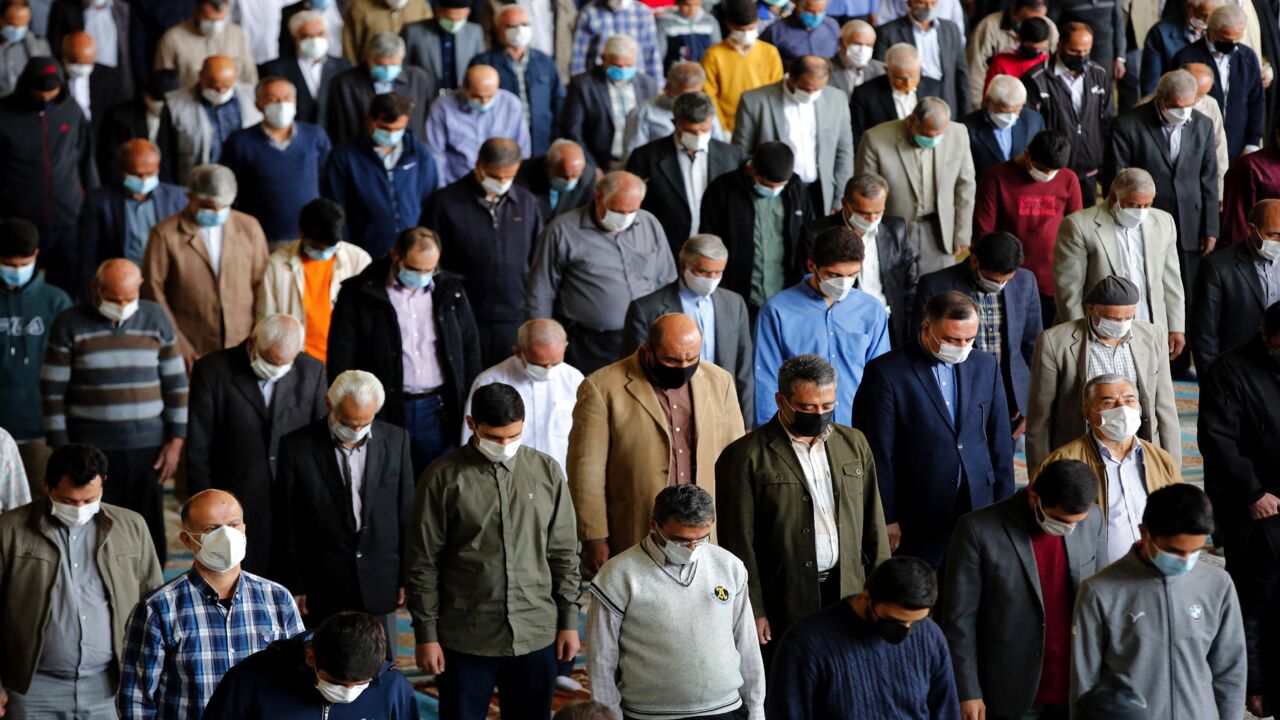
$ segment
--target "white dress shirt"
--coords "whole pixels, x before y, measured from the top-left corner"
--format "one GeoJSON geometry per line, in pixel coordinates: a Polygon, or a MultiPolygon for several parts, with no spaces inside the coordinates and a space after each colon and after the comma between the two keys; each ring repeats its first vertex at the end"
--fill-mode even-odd
{"type": "Polygon", "coordinates": [[[918,94],[916,88],[907,93],[901,93],[896,90],[891,91],[896,114],[899,120],[905,119],[914,109],[918,101],[918,94]]]}
{"type": "Polygon", "coordinates": [[[1169,157],[1172,163],[1176,161],[1180,152],[1181,136],[1186,123],[1180,123],[1171,126],[1166,124],[1162,125],[1162,130],[1166,140],[1169,152],[1169,157]]]}
{"type": "Polygon", "coordinates": [[[690,235],[697,234],[699,229],[701,200],[708,183],[708,151],[697,151],[691,159],[687,149],[678,142],[678,133],[672,136],[677,148],[677,157],[681,172],[685,190],[686,202],[690,210],[691,218],[690,235]]]}
{"type": "Polygon", "coordinates": [[[91,120],[92,114],[90,88],[90,79],[92,74],[82,77],[72,77],[68,76],[67,81],[69,87],[70,93],[80,107],[86,119],[91,120]]]}
{"type": "Polygon", "coordinates": [[[811,494],[814,513],[814,530],[817,568],[819,572],[826,572],[835,567],[839,560],[839,538],[831,471],[824,445],[832,430],[829,426],[822,436],[812,446],[805,441],[798,440],[787,430],[792,446],[804,474],[806,484],[811,494]]]}
{"type": "Polygon", "coordinates": [[[1218,70],[1220,83],[1222,87],[1223,97],[1223,106],[1226,107],[1226,99],[1229,94],[1230,88],[1230,54],[1222,54],[1213,49],[1211,44],[1211,53],[1218,70]]]}
{"type": "Polygon", "coordinates": [[[1077,113],[1081,111],[1084,95],[1084,84],[1085,74],[1083,70],[1078,76],[1074,76],[1072,72],[1063,65],[1056,57],[1053,64],[1053,72],[1070,90],[1072,106],[1077,113]]]}
{"type": "Polygon", "coordinates": [[[1122,558],[1141,537],[1137,526],[1141,523],[1147,500],[1147,491],[1144,479],[1144,461],[1142,448],[1135,439],[1135,445],[1123,461],[1116,461],[1108,449],[1095,439],[1107,477],[1107,526],[1107,564],[1122,558]]]}
{"type": "Polygon", "coordinates": [[[297,61],[299,67],[305,83],[312,98],[318,98],[325,59],[323,58],[317,61],[307,59],[299,57],[297,61]]]}
{"type": "Polygon", "coordinates": [[[148,140],[155,144],[157,139],[159,126],[161,117],[160,114],[154,114],[148,109],[146,113],[145,119],[147,130],[148,140]]]}
{"type": "Polygon", "coordinates": [[[275,59],[279,56],[279,40],[283,7],[293,0],[238,0],[234,4],[233,21],[239,24],[245,35],[255,63],[260,65],[275,59]]]}
{"type": "Polygon", "coordinates": [[[887,311],[891,310],[883,287],[877,247],[878,229],[862,236],[865,249],[864,257],[858,279],[858,285],[859,289],[877,299],[887,311]]]}
{"type": "MultiPolygon", "coordinates": [[[[1136,285],[1139,291],[1139,299],[1136,311],[1136,318],[1141,321],[1156,322],[1151,315],[1148,285],[1145,266],[1145,242],[1141,225],[1131,230],[1116,222],[1116,241],[1121,254],[1124,276],[1136,285]]],[[[1162,318],[1157,322],[1164,323],[1166,319],[1162,318]]]]}
{"type": "Polygon", "coordinates": [[[934,19],[927,30],[922,30],[918,23],[912,22],[912,30],[914,41],[921,63],[922,75],[933,79],[942,80],[943,76],[938,25],[938,20],[934,19]]]}
{"type": "Polygon", "coordinates": [[[216,227],[201,228],[200,232],[206,246],[215,278],[219,277],[220,273],[220,263],[223,246],[223,226],[214,226],[216,227]]]}
{"type": "Polygon", "coordinates": [[[792,98],[789,91],[784,91],[784,116],[787,122],[787,143],[795,153],[795,161],[794,172],[802,182],[811,183],[817,180],[817,145],[816,140],[817,132],[815,103],[800,103],[792,98]]]}
{"type": "Polygon", "coordinates": [[[113,0],[108,0],[101,8],[95,7],[91,4],[83,8],[84,31],[94,38],[97,50],[96,63],[110,67],[117,67],[119,50],[118,32],[112,13],[113,0]]]}
{"type": "Polygon", "coordinates": [[[278,380],[276,379],[262,379],[254,375],[263,398],[265,407],[270,410],[275,390],[278,380]]]}
{"type": "MultiPolygon", "coordinates": [[[[525,406],[525,414],[522,444],[551,456],[563,467],[566,463],[568,440],[578,388],[584,378],[581,372],[566,363],[562,363],[552,368],[548,380],[544,382],[535,381],[530,378],[521,359],[513,355],[505,360],[481,372],[473,383],[465,406],[464,417],[470,414],[472,394],[479,388],[496,382],[510,385],[520,394],[525,406]]],[[[467,443],[473,433],[467,428],[464,419],[462,431],[463,444],[467,443]]]]}

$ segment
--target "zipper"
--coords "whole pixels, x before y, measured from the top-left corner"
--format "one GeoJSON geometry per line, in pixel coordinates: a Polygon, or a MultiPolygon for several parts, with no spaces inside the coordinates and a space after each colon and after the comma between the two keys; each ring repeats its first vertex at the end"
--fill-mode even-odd
{"type": "Polygon", "coordinates": [[[46,230],[53,227],[52,209],[52,183],[50,179],[52,175],[48,126],[48,111],[43,109],[40,113],[44,170],[45,174],[44,210],[43,214],[46,230]]]}
{"type": "Polygon", "coordinates": [[[1176,707],[1174,693],[1176,688],[1173,668],[1174,662],[1174,635],[1172,606],[1169,594],[1169,583],[1166,576],[1162,580],[1166,610],[1166,630],[1169,641],[1167,661],[1169,678],[1169,700],[1171,713],[1176,707]]]}

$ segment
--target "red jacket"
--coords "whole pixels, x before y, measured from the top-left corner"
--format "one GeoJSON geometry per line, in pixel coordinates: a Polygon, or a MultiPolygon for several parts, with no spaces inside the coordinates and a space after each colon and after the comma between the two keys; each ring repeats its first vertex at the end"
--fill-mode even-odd
{"type": "Polygon", "coordinates": [[[1021,78],[1027,72],[1036,66],[1044,62],[1050,57],[1046,54],[1042,54],[1035,58],[1025,58],[1016,51],[1000,53],[994,56],[989,64],[983,87],[984,96],[991,79],[998,75],[1009,75],[1016,78],[1021,78]]]}

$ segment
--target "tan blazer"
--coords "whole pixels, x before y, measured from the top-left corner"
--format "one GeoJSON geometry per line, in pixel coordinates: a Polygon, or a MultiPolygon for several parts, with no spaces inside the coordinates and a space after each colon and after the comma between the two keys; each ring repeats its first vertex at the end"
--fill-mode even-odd
{"type": "MultiPolygon", "coordinates": [[[[976,186],[975,175],[967,129],[956,118],[949,123],[942,141],[933,153],[936,207],[946,252],[951,253],[958,247],[970,246],[976,186]]],[[[917,216],[917,199],[920,195],[922,179],[915,157],[916,147],[908,131],[906,120],[895,120],[875,126],[863,134],[855,156],[855,174],[876,173],[885,178],[889,187],[886,215],[906,218],[910,222],[917,216]]]]}
{"type": "MultiPolygon", "coordinates": [[[[1043,332],[1037,340],[1031,368],[1031,383],[1027,414],[1026,451],[1028,467],[1037,467],[1052,450],[1083,434],[1086,428],[1082,410],[1087,369],[1087,340],[1090,330],[1087,318],[1057,325],[1043,332]]],[[[1169,365],[1166,336],[1162,329],[1147,323],[1134,321],[1130,341],[1138,378],[1138,390],[1142,421],[1138,436],[1161,447],[1170,454],[1176,467],[1181,464],[1181,433],[1169,365]]]]}
{"type": "MultiPolygon", "coordinates": [[[[1103,201],[1094,207],[1080,210],[1065,217],[1059,226],[1054,249],[1053,274],[1057,290],[1056,303],[1058,322],[1085,317],[1083,296],[1098,282],[1110,275],[1126,276],[1124,261],[1117,238],[1117,224],[1107,202],[1103,201]]],[[[1178,259],[1177,234],[1173,215],[1153,207],[1142,227],[1146,281],[1145,292],[1154,324],[1169,332],[1185,332],[1186,325],[1184,293],[1178,259]]]]}
{"type": "MultiPolygon", "coordinates": [[[[305,310],[306,278],[300,253],[301,241],[296,239],[270,255],[256,303],[256,318],[260,319],[271,314],[289,314],[306,327],[305,310]]],[[[335,305],[342,281],[362,272],[372,262],[369,254],[360,247],[340,240],[334,258],[333,274],[330,285],[330,303],[335,305]]]]}
{"type": "MultiPolygon", "coordinates": [[[[1102,459],[1097,448],[1097,443],[1091,434],[1086,433],[1055,450],[1039,466],[1034,466],[1030,476],[1032,483],[1049,463],[1065,459],[1083,461],[1093,470],[1098,483],[1098,504],[1106,518],[1108,505],[1106,474],[1102,459]]],[[[1162,448],[1140,438],[1137,440],[1143,449],[1144,455],[1143,475],[1148,493],[1182,481],[1180,472],[1172,456],[1162,448]]]]}
{"type": "Polygon", "coordinates": [[[220,272],[215,276],[205,241],[189,209],[185,210],[160,222],[151,231],[142,262],[143,281],[141,296],[161,304],[175,321],[179,349],[184,357],[194,353],[201,355],[240,344],[252,333],[255,302],[268,260],[266,239],[257,219],[233,209],[224,227],[220,272]]]}
{"type": "MultiPolygon", "coordinates": [[[[667,423],[654,389],[644,373],[636,353],[590,374],[579,387],[568,444],[567,477],[577,516],[578,535],[581,540],[608,538],[611,556],[639,542],[646,534],[655,496],[668,485],[669,459],[672,451],[667,423]]],[[[691,380],[696,452],[696,483],[715,495],[715,463],[723,449],[745,433],[732,375],[711,363],[703,360],[691,380]]]]}

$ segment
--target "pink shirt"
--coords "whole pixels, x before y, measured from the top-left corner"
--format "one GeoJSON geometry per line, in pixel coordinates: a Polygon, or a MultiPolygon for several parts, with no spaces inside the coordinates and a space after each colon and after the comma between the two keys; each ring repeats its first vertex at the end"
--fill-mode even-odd
{"type": "Polygon", "coordinates": [[[420,392],[436,388],[444,384],[444,377],[437,353],[437,334],[433,311],[433,283],[423,290],[410,290],[394,280],[387,286],[389,298],[395,310],[401,337],[401,351],[403,366],[403,390],[407,392],[420,392]]]}

